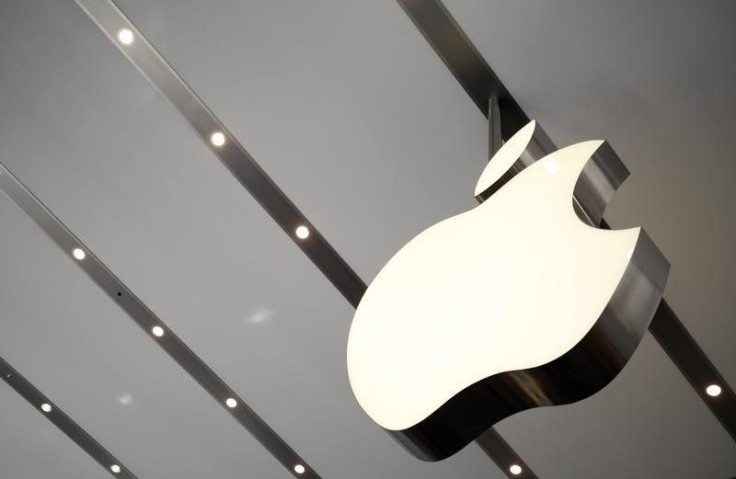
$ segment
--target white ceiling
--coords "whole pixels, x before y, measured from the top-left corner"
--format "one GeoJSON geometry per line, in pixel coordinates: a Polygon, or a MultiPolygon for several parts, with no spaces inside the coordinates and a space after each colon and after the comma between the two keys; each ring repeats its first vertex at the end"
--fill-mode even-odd
{"type": "MultiPolygon", "coordinates": [[[[0,1],[0,159],[199,355],[325,478],[499,478],[504,476],[475,445],[445,462],[430,464],[414,460],[361,413],[347,385],[344,355],[352,308],[220,164],[183,121],[71,0],[0,1]]],[[[389,256],[409,238],[431,224],[473,206],[472,189],[485,163],[486,121],[394,0],[242,1],[123,0],[120,7],[232,131],[269,174],[363,278],[369,281],[389,256]]],[[[736,269],[736,226],[730,180],[736,172],[728,154],[733,142],[736,68],[733,64],[735,4],[637,3],[447,1],[448,7],[529,115],[538,119],[558,145],[596,137],[608,138],[634,174],[617,195],[607,216],[615,227],[643,224],[674,265],[665,296],[726,378],[736,385],[736,303],[729,280],[736,269]]],[[[142,479],[155,477],[284,478],[291,476],[121,311],[6,198],[0,196],[0,353],[142,479]]],[[[542,479],[574,477],[728,477],[736,475],[736,446],[650,336],[620,377],[600,394],[577,405],[525,412],[499,424],[500,431],[542,479]]],[[[96,464],[7,387],[0,385],[0,470],[2,477],[109,477],[96,464]]]]}

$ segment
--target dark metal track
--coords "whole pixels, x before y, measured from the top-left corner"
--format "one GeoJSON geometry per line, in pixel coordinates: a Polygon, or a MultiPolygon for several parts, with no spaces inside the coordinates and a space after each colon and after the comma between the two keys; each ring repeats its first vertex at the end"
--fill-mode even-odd
{"type": "Polygon", "coordinates": [[[708,357],[695,341],[667,303],[662,301],[650,325],[649,330],[704,402],[709,406],[711,410],[731,436],[736,442],[736,395],[733,390],[710,361],[708,357]],[[708,396],[706,389],[709,384],[718,384],[722,389],[721,395],[715,397],[708,396]]]}
{"type": "Polygon", "coordinates": [[[508,476],[523,479],[538,479],[538,476],[525,464],[521,458],[505,440],[500,435],[495,429],[491,428],[481,435],[476,441],[482,450],[493,459],[496,463],[508,476]],[[510,467],[515,464],[523,468],[519,474],[511,474],[510,467]]]}
{"type": "Polygon", "coordinates": [[[0,356],[0,377],[35,409],[46,416],[50,421],[81,448],[110,474],[117,478],[126,479],[137,479],[137,476],[122,463],[47,397],[0,356]],[[52,409],[47,412],[40,409],[43,403],[51,405],[52,409]],[[114,472],[111,468],[115,465],[119,466],[119,472],[114,472]]]}
{"type": "Polygon", "coordinates": [[[0,162],[0,188],[31,220],[35,222],[64,253],[72,256],[74,249],[81,249],[85,254],[84,259],[75,261],[97,286],[105,293],[167,353],[175,361],[252,435],[294,476],[312,479],[320,479],[319,475],[272,429],[257,415],[237,393],[233,390],[200,358],[152,311],[82,242],[34,195],[6,168],[0,162]],[[238,403],[235,407],[228,407],[225,402],[230,397],[238,403]],[[304,473],[296,473],[294,469],[299,464],[305,467],[304,473]],[[162,334],[158,335],[153,332],[153,328],[159,328],[162,334]]]}
{"type": "MultiPolygon", "coordinates": [[[[353,306],[357,307],[367,286],[343,259],[262,169],[254,159],[155,48],[115,4],[112,0],[75,0],[78,4],[128,59],[179,112],[198,135],[232,174],[284,230],[353,306]],[[135,35],[135,41],[129,45],[123,45],[116,37],[121,28],[127,28],[135,35]],[[210,135],[216,131],[222,132],[226,140],[225,146],[219,148],[211,146],[210,135]],[[295,228],[300,225],[309,226],[310,234],[308,240],[300,240],[295,235],[295,228]]],[[[531,474],[528,467],[504,441],[496,441],[494,449],[483,448],[509,477],[519,477],[508,472],[507,457],[517,457],[516,463],[531,474]]],[[[508,136],[516,131],[514,125],[522,126],[525,122],[523,118],[505,118],[501,125],[506,125],[508,136]]],[[[507,92],[497,92],[501,105],[513,100],[507,92]]],[[[473,81],[476,86],[482,84],[484,79],[473,81]]],[[[483,99],[487,109],[489,95],[483,99]]],[[[487,81],[487,85],[495,84],[487,81]]],[[[521,111],[517,104],[516,110],[521,111]]]]}
{"type": "MultiPolygon", "coordinates": [[[[528,121],[528,117],[494,73],[440,0],[397,0],[401,6],[460,83],[484,115],[488,115],[489,98],[498,96],[501,118],[502,137],[507,139],[528,121]]],[[[729,433],[736,441],[736,395],[710,361],[666,302],[663,300],[650,326],[649,330],[695,390],[729,433]],[[710,397],[704,392],[708,384],[718,384],[723,392],[717,397],[710,397]]],[[[550,153],[555,149],[551,141],[535,155],[550,153]]],[[[608,226],[603,221],[601,227],[608,226]]]]}
{"type": "Polygon", "coordinates": [[[184,118],[229,171],[284,230],[353,306],[357,306],[366,287],[364,283],[309,221],[261,168],[254,159],[205,104],[111,0],[76,0],[78,4],[129,60],[160,92],[184,118]],[[135,40],[131,45],[122,45],[115,36],[121,28],[127,28],[134,32],[135,40]],[[211,145],[210,138],[214,131],[224,134],[225,144],[219,148],[211,145]],[[295,231],[298,226],[309,227],[309,238],[302,240],[296,236],[295,231]]]}
{"type": "Polygon", "coordinates": [[[501,115],[501,126],[503,138],[507,139],[528,123],[529,119],[454,19],[440,0],[396,0],[469,95],[484,115],[488,116],[489,98],[497,97],[501,115]]]}

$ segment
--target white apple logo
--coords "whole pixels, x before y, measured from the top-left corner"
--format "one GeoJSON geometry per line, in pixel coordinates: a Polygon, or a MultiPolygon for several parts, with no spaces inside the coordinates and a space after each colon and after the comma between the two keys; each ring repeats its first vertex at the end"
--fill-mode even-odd
{"type": "MultiPolygon", "coordinates": [[[[420,233],[392,257],[372,282],[357,308],[350,332],[347,353],[349,379],[356,399],[367,414],[422,460],[437,460],[451,455],[502,418],[531,407],[560,404],[581,400],[604,387],[620,371],[641,339],[661,297],[669,265],[640,227],[612,232],[585,225],[573,211],[572,196],[579,176],[603,141],[588,141],[560,149],[523,170],[476,208],[443,221],[420,233]]],[[[536,125],[532,121],[503,146],[482,173],[475,195],[493,186],[509,169],[530,141],[536,125]]]]}

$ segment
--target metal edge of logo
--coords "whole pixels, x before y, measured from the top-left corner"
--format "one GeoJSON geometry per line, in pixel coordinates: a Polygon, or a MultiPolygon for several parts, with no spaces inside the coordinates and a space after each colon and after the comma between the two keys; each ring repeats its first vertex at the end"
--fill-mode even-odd
{"type": "MultiPolygon", "coordinates": [[[[626,270],[607,305],[594,325],[577,345],[555,360],[538,367],[495,374],[466,387],[424,420],[405,430],[386,430],[406,449],[417,458],[427,461],[442,460],[456,453],[498,422],[516,413],[536,407],[570,404],[589,397],[606,387],[621,371],[631,358],[642,339],[661,301],[670,267],[669,262],[642,228],[626,270]]],[[[604,210],[616,190],[628,176],[629,172],[611,147],[605,141],[587,163],[576,184],[573,206],[580,219],[593,226],[608,227],[602,220],[604,210]]]]}

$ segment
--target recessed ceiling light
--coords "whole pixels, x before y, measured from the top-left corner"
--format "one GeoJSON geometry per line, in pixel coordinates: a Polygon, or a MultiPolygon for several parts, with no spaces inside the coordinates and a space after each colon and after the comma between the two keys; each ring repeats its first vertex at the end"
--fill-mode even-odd
{"type": "Polygon", "coordinates": [[[72,252],[74,258],[80,261],[85,259],[86,255],[85,251],[79,248],[75,248],[72,252]]]}
{"type": "Polygon", "coordinates": [[[298,474],[302,474],[304,473],[306,469],[305,468],[302,464],[298,464],[294,467],[294,471],[298,474]]]}
{"type": "Polygon", "coordinates": [[[164,335],[164,329],[160,326],[154,326],[151,331],[152,331],[153,335],[157,337],[160,337],[164,335]]]}
{"type": "Polygon", "coordinates": [[[121,28],[117,33],[117,38],[120,43],[124,45],[130,45],[135,41],[135,37],[134,33],[130,29],[126,28],[121,28]]]}
{"type": "Polygon", "coordinates": [[[227,400],[226,398],[225,404],[230,408],[235,408],[237,405],[237,401],[233,398],[228,398],[227,400]]]}
{"type": "Polygon", "coordinates": [[[514,464],[510,466],[509,470],[513,475],[517,475],[521,474],[522,470],[521,466],[517,465],[518,464],[514,464]]]}
{"type": "Polygon", "coordinates": [[[51,405],[47,403],[43,403],[41,406],[41,410],[47,413],[52,411],[52,407],[51,405]]]}
{"type": "Polygon", "coordinates": [[[114,464],[110,466],[110,469],[112,472],[117,474],[117,473],[121,472],[121,468],[119,465],[115,464],[114,464]]]}
{"type": "Polygon", "coordinates": [[[301,239],[307,239],[310,233],[309,229],[305,226],[301,225],[296,228],[295,232],[297,237],[301,239]]]}
{"type": "Polygon", "coordinates": [[[217,131],[213,133],[212,134],[210,138],[211,143],[216,147],[221,147],[225,144],[226,140],[225,136],[222,132],[218,131],[217,131]]]}
{"type": "Polygon", "coordinates": [[[719,385],[715,384],[710,384],[706,389],[706,393],[710,396],[715,397],[720,395],[722,391],[722,389],[719,385]]]}

